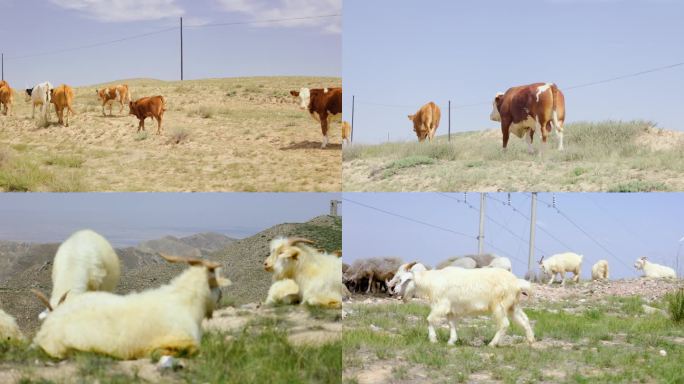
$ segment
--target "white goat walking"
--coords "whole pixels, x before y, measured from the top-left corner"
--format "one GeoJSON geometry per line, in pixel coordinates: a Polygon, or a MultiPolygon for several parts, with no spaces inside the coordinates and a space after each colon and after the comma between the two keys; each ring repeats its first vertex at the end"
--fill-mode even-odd
{"type": "Polygon", "coordinates": [[[534,334],[527,317],[520,305],[521,295],[529,295],[531,287],[529,282],[516,278],[512,273],[499,268],[465,269],[454,267],[448,267],[443,269],[403,273],[398,288],[406,301],[415,294],[426,298],[431,306],[431,311],[427,318],[429,324],[428,333],[430,342],[437,343],[435,328],[445,316],[448,320],[450,328],[449,346],[457,341],[456,321],[459,317],[491,313],[496,321],[498,329],[489,346],[497,346],[509,327],[509,316],[513,316],[513,321],[524,329],[528,343],[534,343],[534,334]]]}
{"type": "Polygon", "coordinates": [[[539,265],[542,272],[550,276],[551,276],[547,284],[551,285],[555,278],[556,274],[560,274],[562,279],[561,286],[565,284],[567,272],[574,272],[573,280],[576,284],[579,281],[583,256],[570,252],[563,253],[554,255],[545,260],[543,255],[539,261],[539,265]]]}

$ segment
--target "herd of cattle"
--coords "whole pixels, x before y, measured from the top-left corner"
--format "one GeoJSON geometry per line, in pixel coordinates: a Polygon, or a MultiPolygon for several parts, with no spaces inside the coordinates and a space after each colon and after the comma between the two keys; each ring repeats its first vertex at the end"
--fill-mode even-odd
{"type": "MultiPolygon", "coordinates": [[[[511,132],[520,138],[526,137],[529,152],[533,152],[532,143],[535,132],[539,131],[542,138],[542,152],[549,134],[554,128],[559,140],[558,150],[563,150],[563,126],[565,118],[565,102],[563,94],[554,83],[534,83],[528,85],[518,86],[510,88],[504,93],[497,93],[493,102],[493,109],[490,115],[490,119],[501,123],[501,127],[503,138],[503,149],[507,147],[511,132]]],[[[415,114],[407,116],[413,123],[415,132],[420,143],[427,139],[432,141],[440,122],[441,110],[433,101],[422,106],[415,114]]]]}
{"type": "MultiPolygon", "coordinates": [[[[133,101],[127,84],[121,84],[96,90],[96,95],[102,104],[102,115],[106,116],[105,107],[109,105],[109,113],[111,117],[113,104],[120,103],[119,115],[123,110],[125,102],[129,104],[129,115],[134,115],[139,119],[138,132],[145,129],[144,122],[147,117],[157,121],[157,134],[161,134],[163,115],[166,110],[166,99],[160,95],[148,97],[143,97],[133,101]]],[[[312,118],[320,122],[322,135],[322,148],[326,147],[329,141],[328,136],[328,130],[330,119],[342,113],[342,88],[334,87],[332,88],[302,88],[298,91],[290,91],[291,95],[296,98],[300,107],[308,111],[312,118]]],[[[32,119],[35,119],[35,111],[37,106],[40,111],[40,118],[47,123],[50,119],[50,104],[54,105],[59,124],[69,127],[69,114],[75,115],[73,108],[74,93],[73,88],[65,84],[55,88],[50,82],[44,82],[25,90],[26,100],[32,103],[32,119]]],[[[0,109],[4,115],[11,115],[14,91],[4,79],[0,84],[0,109]]],[[[342,123],[342,139],[348,143],[351,128],[348,124],[342,123]]]]}

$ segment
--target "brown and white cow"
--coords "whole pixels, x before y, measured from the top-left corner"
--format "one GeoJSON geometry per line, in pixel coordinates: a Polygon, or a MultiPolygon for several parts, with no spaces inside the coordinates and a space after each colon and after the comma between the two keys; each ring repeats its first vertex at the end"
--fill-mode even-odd
{"type": "Polygon", "coordinates": [[[74,97],[74,92],[72,88],[67,85],[63,84],[50,90],[50,102],[55,105],[55,109],[58,119],[59,124],[65,125],[67,128],[69,125],[68,119],[69,117],[69,112],[73,115],[77,114],[72,110],[72,105],[74,97]],[[66,125],[64,119],[64,111],[65,107],[67,109],[66,118],[66,125]]]}
{"type": "Polygon", "coordinates": [[[312,117],[316,120],[320,122],[323,137],[321,148],[325,148],[328,143],[328,134],[329,119],[334,116],[342,113],[342,88],[330,88],[316,89],[302,88],[298,91],[290,91],[291,95],[299,99],[299,105],[301,109],[307,109],[312,117]]]}
{"type": "Polygon", "coordinates": [[[351,137],[351,126],[349,122],[343,120],[342,125],[342,136],[343,144],[349,145],[351,137]]]}
{"type": "Polygon", "coordinates": [[[6,81],[0,81],[0,107],[2,107],[2,113],[7,116],[11,116],[12,105],[13,99],[13,90],[10,86],[6,81]]]}
{"type": "Polygon", "coordinates": [[[427,136],[430,143],[433,139],[436,131],[439,125],[441,116],[440,108],[435,103],[431,101],[420,108],[416,114],[412,115],[408,115],[408,119],[412,121],[414,126],[414,130],[418,138],[419,142],[423,142],[427,136]]]}
{"type": "Polygon", "coordinates": [[[129,115],[135,115],[139,120],[138,133],[142,128],[143,132],[145,130],[144,121],[147,117],[150,117],[157,120],[158,126],[157,134],[161,134],[161,126],[164,112],[166,109],[166,103],[164,97],[160,95],[157,96],[145,97],[129,102],[129,115]]]}
{"type": "Polygon", "coordinates": [[[504,93],[497,93],[493,103],[493,109],[490,115],[491,120],[500,122],[503,136],[503,149],[507,148],[510,132],[521,138],[526,135],[529,153],[533,152],[532,144],[534,132],[538,129],[542,136],[541,152],[543,153],[548,135],[554,127],[559,139],[558,150],[563,150],[563,125],[565,117],[565,106],[563,93],[552,83],[535,83],[511,88],[504,93]]]}
{"type": "Polygon", "coordinates": [[[105,105],[109,104],[110,116],[112,115],[112,108],[114,102],[119,102],[120,106],[119,114],[123,111],[124,103],[129,103],[131,100],[131,98],[127,84],[120,84],[115,86],[102,89],[96,89],[96,93],[102,103],[102,110],[103,116],[106,116],[105,111],[105,105]]]}

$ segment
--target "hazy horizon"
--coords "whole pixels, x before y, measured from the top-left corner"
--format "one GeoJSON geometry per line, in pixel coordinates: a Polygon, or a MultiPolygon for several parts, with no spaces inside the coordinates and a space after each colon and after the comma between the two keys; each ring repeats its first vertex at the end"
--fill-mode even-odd
{"type": "Polygon", "coordinates": [[[62,242],[72,233],[81,229],[90,228],[103,235],[116,247],[136,245],[143,241],[152,240],[167,236],[183,237],[203,232],[214,232],[239,239],[251,236],[274,225],[289,222],[305,222],[315,217],[329,213],[329,201],[341,197],[340,193],[233,193],[27,193],[0,193],[0,240],[19,242],[50,243],[62,242]]]}

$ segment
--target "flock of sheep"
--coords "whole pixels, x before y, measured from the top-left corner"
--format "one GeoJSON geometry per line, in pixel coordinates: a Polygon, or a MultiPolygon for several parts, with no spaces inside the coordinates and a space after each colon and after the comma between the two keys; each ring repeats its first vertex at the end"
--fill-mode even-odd
{"type": "MultiPolygon", "coordinates": [[[[431,343],[437,342],[435,328],[444,319],[448,319],[450,330],[449,345],[457,341],[456,320],[461,317],[485,314],[492,314],[498,329],[489,345],[496,346],[508,329],[511,319],[524,329],[528,343],[534,343],[534,333],[527,317],[520,305],[521,297],[531,295],[531,280],[551,285],[558,274],[562,277],[561,285],[565,284],[566,273],[573,272],[573,281],[579,281],[583,256],[568,251],[539,261],[540,275],[529,274],[523,279],[517,278],[511,271],[510,259],[490,254],[472,255],[448,258],[432,270],[419,262],[405,263],[396,258],[374,258],[356,261],[351,265],[343,265],[343,277],[345,285],[350,291],[368,293],[385,291],[390,295],[399,297],[405,302],[414,297],[425,299],[430,304],[431,310],[428,316],[428,337],[431,343]]],[[[675,270],[649,261],[643,256],[633,266],[643,272],[647,278],[676,278],[675,270]]],[[[592,280],[609,280],[609,270],[607,260],[600,260],[592,266],[592,280]]]]}
{"type": "MultiPolygon", "coordinates": [[[[33,291],[47,308],[38,316],[43,322],[32,343],[32,347],[40,348],[54,358],[65,358],[73,351],[95,352],[121,359],[136,359],[158,354],[162,356],[188,355],[198,352],[202,333],[202,320],[211,317],[223,295],[221,289],[232,283],[220,275],[222,264],[204,259],[159,255],[169,263],[187,263],[190,267],[163,286],[125,295],[113,293],[120,279],[120,263],[115,251],[105,238],[90,230],[82,230],[73,234],[59,246],[54,259],[52,273],[52,292],[50,298],[38,291],[33,291]]],[[[266,303],[303,304],[332,308],[341,308],[343,287],[341,280],[341,254],[331,254],[314,249],[310,240],[298,238],[278,238],[271,241],[271,252],[264,264],[265,269],[273,273],[273,285],[269,291],[266,303]]],[[[0,340],[24,340],[23,336],[14,319],[0,309],[0,340]]]]}

